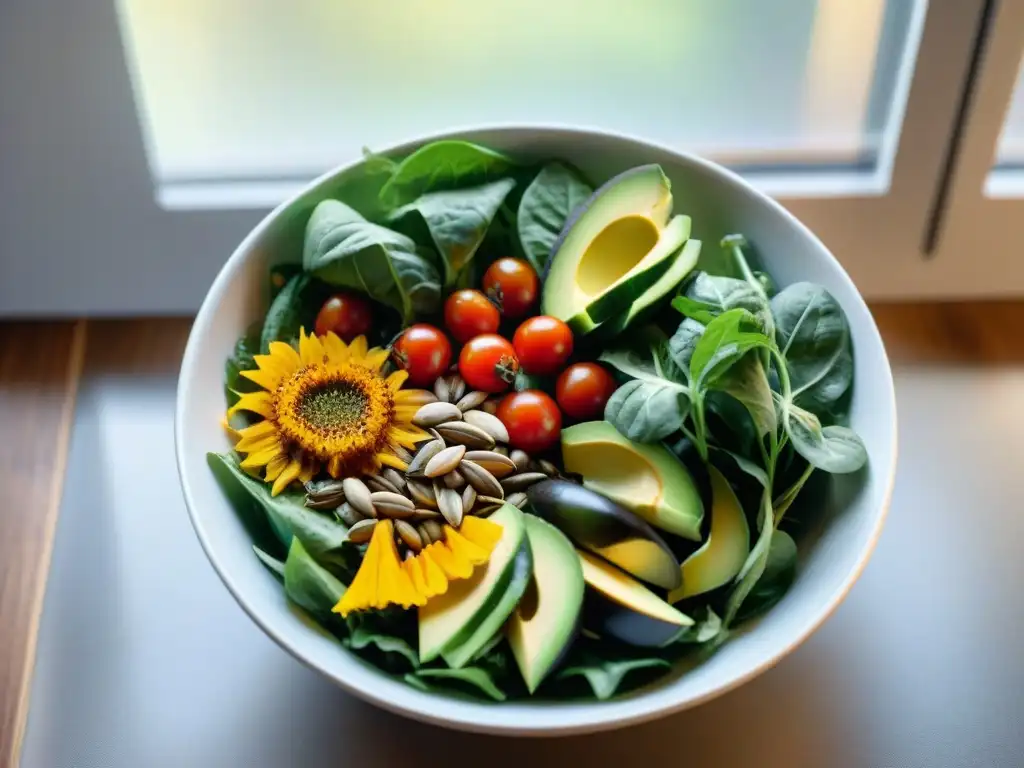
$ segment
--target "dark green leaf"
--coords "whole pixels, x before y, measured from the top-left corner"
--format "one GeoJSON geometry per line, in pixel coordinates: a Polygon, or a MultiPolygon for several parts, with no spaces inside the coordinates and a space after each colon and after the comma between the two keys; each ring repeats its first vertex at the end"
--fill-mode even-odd
{"type": "Polygon", "coordinates": [[[387,633],[366,625],[355,626],[343,643],[353,650],[365,650],[372,647],[386,656],[396,656],[416,670],[420,665],[418,653],[406,640],[401,637],[387,633]]]}
{"type": "Polygon", "coordinates": [[[284,584],[286,594],[290,600],[320,618],[331,617],[333,608],[345,593],[346,587],[333,575],[319,564],[315,560],[303,545],[300,539],[297,535],[292,540],[284,567],[284,584]]]}
{"type": "Polygon", "coordinates": [[[767,488],[769,480],[766,470],[754,461],[736,452],[716,446],[712,446],[713,450],[731,460],[739,469],[757,481],[763,488],[767,488]]]}
{"type": "Polygon", "coordinates": [[[571,213],[592,194],[593,190],[574,169],[562,163],[554,162],[544,166],[525,191],[519,206],[517,220],[518,232],[524,256],[529,260],[538,274],[544,274],[554,245],[571,213]]]}
{"type": "Polygon", "coordinates": [[[253,545],[254,553],[264,566],[270,571],[283,579],[285,575],[285,563],[270,555],[255,545],[253,545]]]}
{"type": "Polygon", "coordinates": [[[329,294],[329,288],[322,282],[305,273],[293,275],[272,301],[265,317],[260,342],[261,349],[265,354],[269,349],[269,344],[273,341],[292,343],[298,338],[300,329],[304,327],[308,333],[313,330],[317,313],[329,294]]]}
{"type": "Polygon", "coordinates": [[[556,679],[563,680],[576,676],[583,676],[591,687],[596,698],[600,700],[606,700],[613,696],[622,684],[625,677],[631,672],[643,669],[660,668],[670,668],[670,662],[660,657],[647,657],[627,659],[603,659],[593,654],[584,654],[579,661],[563,669],[557,674],[556,679]]]}
{"type": "Polygon", "coordinates": [[[849,329],[844,313],[836,300],[821,286],[803,282],[788,286],[771,300],[771,307],[775,318],[777,343],[786,362],[792,392],[791,399],[799,406],[823,418],[833,414],[851,386],[853,377],[853,364],[849,329]]]}
{"type": "Polygon", "coordinates": [[[690,405],[686,389],[666,380],[635,379],[624,384],[616,390],[606,405],[604,418],[615,426],[623,435],[636,442],[647,443],[657,442],[680,429],[684,422],[690,405]]]}
{"type": "MultiPolygon", "coordinates": [[[[760,530],[756,541],[738,575],[735,583],[727,599],[723,619],[723,629],[728,629],[733,623],[743,604],[764,572],[767,562],[774,530],[773,518],[771,511],[770,502],[765,502],[759,516],[760,530]]],[[[764,495],[766,499],[769,492],[766,488],[764,495]]],[[[718,637],[724,637],[724,632],[718,637]]]]}
{"type": "Polygon", "coordinates": [[[722,630],[722,619],[708,606],[704,606],[693,612],[692,618],[696,621],[674,642],[688,644],[704,644],[716,638],[722,630]]]}
{"type": "Polygon", "coordinates": [[[769,348],[772,343],[768,337],[756,330],[751,330],[755,321],[752,315],[744,309],[732,309],[714,318],[709,324],[695,346],[690,362],[690,379],[703,389],[713,388],[717,378],[723,374],[749,351],[755,349],[769,348]]]}
{"type": "Polygon", "coordinates": [[[506,155],[482,146],[459,140],[441,140],[424,145],[400,162],[380,191],[380,198],[385,204],[396,207],[412,201],[426,192],[458,185],[462,186],[502,175],[514,165],[514,161],[506,155]]]}
{"type": "Polygon", "coordinates": [[[671,357],[680,371],[684,372],[688,380],[692,356],[698,342],[705,330],[705,326],[696,320],[688,317],[682,321],[668,343],[668,350],[671,357]]]}
{"type": "Polygon", "coordinates": [[[270,299],[273,300],[291,279],[301,273],[302,269],[301,265],[293,263],[283,263],[272,265],[269,271],[269,291],[270,299]]]}
{"type": "Polygon", "coordinates": [[[259,387],[255,383],[240,375],[242,370],[253,370],[257,367],[252,356],[260,352],[260,339],[261,327],[258,322],[251,327],[247,333],[238,339],[232,352],[225,364],[225,390],[228,407],[234,405],[239,399],[239,393],[256,391],[259,387]]]}
{"type": "Polygon", "coordinates": [[[481,667],[464,667],[459,669],[437,668],[423,668],[406,676],[407,682],[410,677],[415,678],[425,686],[427,690],[436,687],[446,688],[455,683],[456,690],[464,690],[464,686],[468,686],[476,692],[482,693],[495,701],[506,701],[507,695],[496,684],[490,673],[481,667]]]}
{"type": "Polygon", "coordinates": [[[785,403],[783,410],[784,426],[795,450],[815,467],[834,474],[849,473],[859,470],[867,461],[867,452],[858,435],[851,429],[841,426],[828,426],[823,428],[816,415],[791,403],[785,403]]]}
{"type": "Polygon", "coordinates": [[[749,412],[760,437],[776,432],[777,424],[776,410],[773,397],[764,368],[756,350],[745,354],[714,381],[714,387],[727,393],[741,403],[749,412]]]}
{"type": "Polygon", "coordinates": [[[449,288],[454,286],[459,276],[474,257],[499,209],[515,184],[513,179],[505,178],[475,187],[429,192],[393,212],[388,218],[388,225],[422,243],[431,241],[440,255],[444,268],[444,285],[449,288]]]}
{"type": "Polygon", "coordinates": [[[432,257],[407,236],[367,221],[352,208],[336,200],[325,200],[315,207],[307,225],[303,256],[304,268],[329,283],[356,289],[367,294],[373,299],[398,311],[407,324],[419,314],[431,314],[439,308],[442,290],[440,278],[432,257]]]}
{"type": "Polygon", "coordinates": [[[705,325],[709,324],[714,318],[729,310],[739,308],[747,310],[756,316],[765,311],[765,299],[759,289],[744,280],[699,272],[686,286],[681,294],[672,301],[672,306],[685,315],[705,325]]]}
{"type": "Polygon", "coordinates": [[[767,559],[763,573],[749,593],[736,617],[737,624],[762,614],[779,602],[791,586],[796,576],[798,554],[796,544],[788,533],[775,529],[773,533],[767,559]]]}

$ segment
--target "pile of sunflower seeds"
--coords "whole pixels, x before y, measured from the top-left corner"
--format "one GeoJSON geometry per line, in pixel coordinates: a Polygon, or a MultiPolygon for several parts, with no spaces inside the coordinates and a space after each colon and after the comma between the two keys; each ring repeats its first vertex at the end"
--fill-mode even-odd
{"type": "Polygon", "coordinates": [[[509,436],[504,424],[483,406],[493,401],[486,392],[466,391],[465,381],[454,372],[436,380],[432,400],[419,407],[412,423],[429,432],[432,439],[420,444],[416,453],[400,452],[399,456],[409,465],[405,472],[388,467],[363,478],[315,481],[306,484],[306,505],[316,510],[332,510],[339,520],[349,526],[349,539],[355,543],[369,542],[378,520],[388,518],[394,522],[396,541],[408,556],[443,538],[442,526],[446,523],[458,529],[465,515],[488,516],[506,502],[523,508],[527,499],[525,491],[531,485],[547,478],[563,476],[552,462],[533,459],[522,450],[508,448],[509,436]]]}

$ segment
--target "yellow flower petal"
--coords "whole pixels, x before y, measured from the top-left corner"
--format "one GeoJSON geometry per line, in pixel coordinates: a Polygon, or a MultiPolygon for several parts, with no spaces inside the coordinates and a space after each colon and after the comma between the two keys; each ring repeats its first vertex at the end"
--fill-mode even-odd
{"type": "Polygon", "coordinates": [[[382,540],[386,543],[387,538],[392,537],[390,521],[384,520],[377,524],[361,565],[343,597],[332,610],[345,616],[354,611],[364,610],[374,606],[377,600],[380,555],[382,540]]]}
{"type": "Polygon", "coordinates": [[[221,418],[221,425],[233,445],[241,439],[240,433],[230,425],[227,418],[221,418]]]}
{"type": "Polygon", "coordinates": [[[503,535],[503,527],[489,519],[472,516],[467,516],[463,520],[458,533],[464,538],[490,553],[494,548],[503,535]]]}
{"type": "Polygon", "coordinates": [[[299,476],[302,468],[301,463],[297,460],[293,459],[278,476],[274,481],[271,491],[271,496],[277,496],[293,481],[299,476]]]}
{"type": "Polygon", "coordinates": [[[366,356],[368,349],[367,341],[365,336],[360,335],[353,340],[348,346],[349,355],[356,361],[360,361],[366,356]]]}
{"type": "Polygon", "coordinates": [[[278,341],[270,342],[269,347],[271,356],[277,359],[279,365],[286,366],[290,369],[289,373],[293,373],[297,370],[302,367],[302,361],[297,351],[290,345],[284,342],[278,341]]]}
{"type": "Polygon", "coordinates": [[[286,454],[281,454],[273,459],[266,465],[265,480],[272,483],[290,463],[290,457],[286,454]]]}
{"type": "Polygon", "coordinates": [[[403,472],[408,468],[408,464],[398,457],[390,453],[383,452],[376,454],[376,460],[382,465],[391,467],[403,472]]]}
{"type": "Polygon", "coordinates": [[[272,391],[276,390],[285,376],[279,374],[261,370],[240,371],[240,375],[252,381],[267,390],[272,391]]]}
{"type": "Polygon", "coordinates": [[[237,403],[228,410],[229,416],[240,411],[248,411],[259,415],[266,419],[272,419],[275,414],[272,393],[265,391],[257,391],[259,392],[246,393],[241,395],[237,403]]]}
{"type": "Polygon", "coordinates": [[[299,354],[303,365],[323,364],[325,353],[320,340],[313,334],[306,336],[302,330],[300,330],[299,349],[299,354]]]}
{"type": "Polygon", "coordinates": [[[391,521],[387,520],[377,523],[373,539],[378,539],[378,531],[392,531],[392,533],[384,534],[379,543],[380,553],[379,558],[378,592],[375,604],[376,608],[384,608],[392,604],[397,604],[405,608],[425,603],[425,598],[415,590],[408,573],[401,565],[394,539],[391,521]]]}
{"type": "Polygon", "coordinates": [[[342,340],[333,332],[328,332],[325,336],[321,338],[321,342],[329,358],[330,364],[340,364],[348,360],[349,356],[349,352],[348,348],[342,340]]]}
{"type": "Polygon", "coordinates": [[[409,575],[415,590],[422,598],[424,603],[431,596],[428,591],[425,577],[423,571],[423,565],[418,557],[414,557],[404,561],[402,565],[409,575]]]}
{"type": "Polygon", "coordinates": [[[242,469],[254,469],[263,467],[276,457],[281,455],[282,451],[279,445],[276,445],[272,448],[268,448],[255,453],[251,453],[239,463],[242,469]]]}
{"type": "Polygon", "coordinates": [[[333,478],[337,479],[340,476],[343,465],[342,457],[338,456],[334,456],[329,460],[327,467],[328,474],[333,478]]]}
{"type": "Polygon", "coordinates": [[[429,438],[429,434],[415,426],[409,425],[405,429],[393,426],[389,430],[388,434],[391,442],[410,449],[414,448],[417,444],[429,438]]]}
{"type": "Polygon", "coordinates": [[[277,434],[277,425],[272,421],[266,420],[255,423],[238,431],[241,439],[246,439],[263,437],[277,434]]]}
{"type": "Polygon", "coordinates": [[[456,556],[466,558],[473,566],[486,563],[490,556],[490,552],[462,536],[452,526],[445,526],[444,530],[445,536],[445,542],[449,548],[456,556]]]}
{"type": "Polygon", "coordinates": [[[381,367],[390,355],[389,349],[373,348],[367,354],[364,361],[364,365],[368,368],[374,371],[379,371],[381,367]]]}
{"type": "Polygon", "coordinates": [[[432,557],[429,551],[430,547],[419,554],[416,559],[420,562],[425,582],[426,588],[425,594],[427,598],[446,593],[448,588],[448,580],[443,570],[432,557]]]}
{"type": "MultiPolygon", "coordinates": [[[[436,397],[433,392],[423,389],[405,389],[397,392],[395,396],[396,405],[405,406],[421,406],[436,401],[436,397]]],[[[404,371],[398,371],[387,378],[387,382],[391,385],[394,378],[399,374],[408,374],[404,371]]]]}
{"type": "Polygon", "coordinates": [[[304,484],[310,482],[315,474],[316,474],[317,468],[315,464],[311,462],[304,464],[298,478],[300,482],[304,484]]]}
{"type": "Polygon", "coordinates": [[[241,453],[257,453],[280,445],[280,437],[276,434],[269,434],[271,435],[252,437],[243,437],[235,444],[235,450],[241,453]]]}
{"type": "Polygon", "coordinates": [[[454,552],[440,541],[427,547],[431,556],[441,568],[449,579],[463,579],[471,575],[473,567],[467,559],[454,552]]]}

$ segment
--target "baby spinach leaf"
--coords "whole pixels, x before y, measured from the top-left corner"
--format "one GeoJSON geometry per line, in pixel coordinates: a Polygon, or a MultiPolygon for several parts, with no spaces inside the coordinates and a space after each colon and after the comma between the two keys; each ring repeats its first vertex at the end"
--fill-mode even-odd
{"type": "Polygon", "coordinates": [[[615,426],[623,435],[636,442],[647,443],[657,442],[681,428],[688,412],[690,403],[686,389],[666,379],[633,379],[619,387],[606,404],[604,418],[615,426]]]}
{"type": "Polygon", "coordinates": [[[786,287],[771,300],[771,307],[775,318],[777,342],[788,370],[793,402],[820,417],[830,414],[852,385],[853,367],[849,328],[844,314],[837,301],[822,286],[801,282],[786,287]]]}
{"type": "Polygon", "coordinates": [[[858,435],[852,429],[836,425],[823,427],[815,414],[791,403],[786,403],[783,408],[784,427],[796,451],[815,467],[834,474],[851,473],[860,469],[867,461],[866,450],[858,435]]]}
{"type": "Polygon", "coordinates": [[[777,529],[773,531],[765,567],[761,577],[752,588],[736,618],[737,623],[744,622],[764,613],[779,602],[792,585],[796,577],[798,553],[796,544],[786,532],[777,529]]]}
{"type": "Polygon", "coordinates": [[[345,593],[346,587],[332,574],[316,562],[303,545],[300,539],[297,535],[292,540],[284,567],[284,582],[285,592],[290,600],[320,618],[331,617],[333,608],[345,593]]]}
{"type": "Polygon", "coordinates": [[[524,255],[539,274],[544,274],[554,245],[571,213],[593,193],[593,189],[576,170],[560,162],[553,162],[544,166],[527,188],[520,202],[517,219],[518,234],[524,255]]]}
{"type": "Polygon", "coordinates": [[[344,639],[342,643],[353,650],[362,651],[374,649],[385,659],[388,666],[392,668],[396,667],[396,661],[400,660],[400,666],[407,666],[416,669],[420,666],[418,652],[403,638],[386,632],[369,625],[359,624],[352,629],[348,637],[344,639]]]}
{"type": "Polygon", "coordinates": [[[777,428],[777,418],[773,397],[764,368],[757,353],[752,351],[745,354],[734,364],[718,377],[714,384],[716,388],[729,394],[743,405],[751,415],[759,437],[774,433],[777,428]]]}
{"type": "Polygon", "coordinates": [[[717,453],[727,457],[742,471],[754,479],[764,488],[768,487],[769,479],[765,469],[755,462],[739,453],[717,446],[711,446],[717,453]]]}
{"type": "Polygon", "coordinates": [[[638,670],[656,668],[670,668],[670,663],[665,659],[657,656],[622,659],[603,659],[592,653],[581,654],[579,661],[562,669],[556,676],[556,680],[564,680],[577,676],[584,677],[592,689],[595,697],[600,700],[606,700],[613,696],[622,684],[627,674],[638,670]]]}
{"type": "Polygon", "coordinates": [[[506,693],[497,686],[490,673],[481,667],[465,667],[460,669],[438,668],[422,668],[406,676],[406,681],[423,690],[429,690],[435,687],[443,688],[453,687],[460,691],[463,686],[469,686],[475,692],[481,693],[496,701],[505,701],[507,697],[506,693]],[[415,682],[408,678],[414,678],[415,682]]]}
{"type": "Polygon", "coordinates": [[[460,274],[473,258],[481,244],[497,212],[516,183],[510,177],[478,186],[426,193],[410,203],[392,212],[387,219],[388,225],[420,242],[431,241],[440,255],[444,268],[444,286],[449,288],[455,285],[460,274]]]}
{"type": "Polygon", "coordinates": [[[464,185],[503,174],[516,163],[509,156],[491,149],[462,140],[441,140],[424,145],[400,162],[380,191],[380,198],[385,204],[396,207],[412,201],[425,192],[451,186],[456,183],[464,185]]]}
{"type": "Polygon", "coordinates": [[[619,347],[606,350],[599,355],[599,360],[606,363],[631,379],[637,379],[655,382],[659,382],[663,379],[658,373],[649,349],[641,351],[625,347],[619,347]]]}
{"type": "Polygon", "coordinates": [[[310,217],[306,230],[303,257],[304,268],[331,284],[353,288],[368,294],[371,298],[397,310],[407,324],[418,314],[431,314],[438,308],[441,296],[441,281],[432,257],[407,236],[367,221],[355,210],[336,200],[325,200],[318,204],[310,217]]]}
{"type": "Polygon", "coordinates": [[[228,407],[233,405],[239,400],[239,393],[255,391],[260,387],[240,374],[242,370],[254,370],[256,366],[253,355],[259,353],[261,328],[257,322],[242,336],[237,341],[225,364],[225,391],[228,407]]]}
{"type": "Polygon", "coordinates": [[[698,272],[692,280],[687,283],[681,294],[673,300],[672,306],[686,316],[706,325],[719,315],[729,310],[739,308],[747,310],[757,318],[768,312],[767,301],[763,289],[744,280],[732,277],[713,275],[706,272],[698,272]]]}
{"type": "Polygon", "coordinates": [[[285,575],[285,563],[272,556],[261,549],[257,546],[253,544],[253,549],[256,556],[267,569],[283,579],[285,575]]]}
{"type": "Polygon", "coordinates": [[[686,629],[674,642],[686,644],[702,644],[715,639],[722,630],[722,619],[707,605],[692,612],[695,623],[686,629]]]}
{"type": "Polygon", "coordinates": [[[260,348],[263,353],[267,352],[272,341],[294,342],[298,338],[300,328],[304,327],[308,332],[313,329],[317,312],[328,296],[330,290],[324,283],[305,273],[300,273],[292,276],[272,301],[265,317],[260,342],[260,348]]]}
{"type": "Polygon", "coordinates": [[[686,317],[680,324],[668,343],[668,352],[680,371],[684,372],[688,380],[691,360],[698,341],[705,331],[705,325],[692,318],[686,317]]]}
{"type": "MultiPolygon", "coordinates": [[[[743,604],[765,571],[774,530],[773,519],[769,501],[765,501],[759,517],[760,529],[757,539],[737,577],[732,590],[727,599],[723,619],[723,630],[732,625],[743,604]]],[[[768,498],[769,491],[765,489],[764,499],[768,498]]],[[[724,639],[725,631],[718,636],[724,639]]]]}
{"type": "Polygon", "coordinates": [[[695,345],[690,362],[690,379],[703,389],[714,387],[717,378],[723,374],[750,350],[770,347],[772,341],[760,331],[750,330],[756,322],[752,314],[745,309],[732,309],[712,319],[695,345]]]}
{"type": "Polygon", "coordinates": [[[239,465],[235,456],[207,453],[207,460],[216,478],[237,510],[254,507],[260,510],[281,543],[290,548],[294,538],[299,538],[308,552],[321,564],[333,570],[340,576],[352,567],[352,543],[347,540],[347,527],[332,517],[304,506],[304,493],[285,492],[275,497],[271,495],[269,486],[262,481],[249,476],[239,465]]]}

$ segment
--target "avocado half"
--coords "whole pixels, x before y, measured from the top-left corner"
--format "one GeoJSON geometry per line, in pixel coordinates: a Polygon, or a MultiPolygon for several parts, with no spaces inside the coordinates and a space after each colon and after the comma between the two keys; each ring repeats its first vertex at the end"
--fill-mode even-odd
{"type": "Polygon", "coordinates": [[[662,277],[672,264],[672,259],[690,235],[691,222],[688,216],[671,217],[672,199],[670,182],[659,165],[644,165],[621,173],[604,184],[570,216],[553,248],[541,298],[541,312],[569,323],[576,333],[588,333],[601,323],[620,314],[662,277]]]}
{"type": "Polygon", "coordinates": [[[660,647],[674,640],[681,632],[694,623],[692,619],[679,611],[639,582],[610,564],[586,552],[577,551],[585,581],[588,587],[584,618],[586,627],[600,636],[614,638],[628,644],[646,647],[660,647]]]}
{"type": "Polygon", "coordinates": [[[578,546],[609,561],[639,579],[669,590],[679,587],[682,582],[681,570],[677,559],[667,544],[647,522],[608,498],[587,488],[566,480],[552,479],[532,485],[527,493],[532,509],[563,532],[578,546]]]}
{"type": "Polygon", "coordinates": [[[560,531],[540,518],[527,514],[525,518],[527,536],[533,559],[533,576],[518,606],[509,618],[505,631],[515,659],[529,691],[533,693],[543,680],[556,665],[577,634],[584,595],[584,579],[581,564],[571,543],[560,531]]]}
{"type": "Polygon", "coordinates": [[[523,513],[513,505],[505,504],[489,518],[503,527],[503,532],[486,565],[477,567],[469,578],[452,582],[447,592],[432,599],[419,609],[419,648],[420,660],[425,663],[434,659],[445,652],[451,652],[471,639],[476,631],[497,609],[508,589],[513,577],[518,554],[526,540],[526,530],[523,513]]]}
{"type": "Polygon", "coordinates": [[[591,421],[563,429],[561,439],[563,461],[566,471],[582,475],[584,486],[612,500],[637,514],[653,526],[693,541],[701,541],[701,524],[703,517],[703,506],[698,488],[685,466],[669,451],[661,445],[635,443],[624,436],[608,421],[591,421]]]}
{"type": "Polygon", "coordinates": [[[729,583],[737,576],[749,554],[750,548],[749,526],[741,505],[729,483],[719,470],[709,464],[708,468],[712,492],[712,504],[710,529],[707,541],[684,561],[681,567],[682,585],[670,593],[668,599],[672,604],[682,599],[707,592],[729,583]]]}

